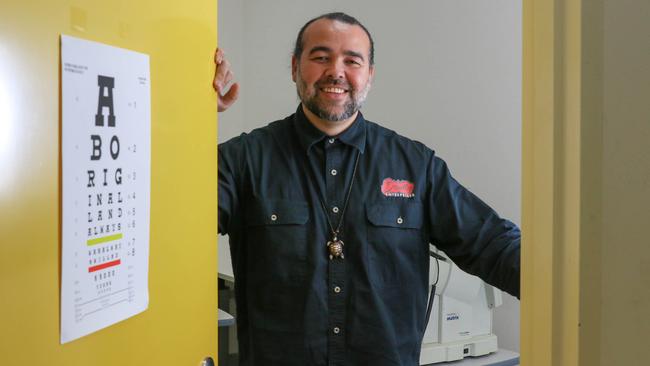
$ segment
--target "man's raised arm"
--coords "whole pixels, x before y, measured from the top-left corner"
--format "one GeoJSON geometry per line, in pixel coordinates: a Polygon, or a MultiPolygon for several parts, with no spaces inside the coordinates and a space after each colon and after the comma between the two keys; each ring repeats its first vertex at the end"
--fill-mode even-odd
{"type": "Polygon", "coordinates": [[[215,52],[214,61],[216,65],[215,70],[215,75],[213,81],[213,87],[217,93],[218,97],[218,112],[222,112],[226,110],[237,100],[239,93],[239,84],[236,82],[229,86],[233,79],[233,73],[230,67],[230,62],[225,57],[223,50],[218,48],[215,52]]]}

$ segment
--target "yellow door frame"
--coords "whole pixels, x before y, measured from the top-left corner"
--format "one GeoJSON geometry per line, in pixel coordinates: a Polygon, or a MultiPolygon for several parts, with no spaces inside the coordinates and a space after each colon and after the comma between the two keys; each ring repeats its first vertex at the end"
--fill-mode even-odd
{"type": "Polygon", "coordinates": [[[600,249],[602,129],[603,1],[559,0],[523,0],[523,38],[522,225],[521,364],[526,366],[539,365],[599,365],[600,327],[600,249]]]}

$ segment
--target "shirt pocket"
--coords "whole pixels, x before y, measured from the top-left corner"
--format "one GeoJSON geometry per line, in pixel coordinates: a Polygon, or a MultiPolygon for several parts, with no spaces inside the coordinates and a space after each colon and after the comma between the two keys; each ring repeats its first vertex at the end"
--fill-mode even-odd
{"type": "Polygon", "coordinates": [[[245,216],[247,251],[249,273],[253,282],[269,282],[285,284],[290,284],[304,279],[306,273],[307,233],[306,225],[309,220],[309,207],[306,201],[282,200],[267,200],[263,201],[255,201],[248,209],[245,216]]]}
{"type": "MultiPolygon", "coordinates": [[[[245,222],[247,277],[246,291],[248,300],[248,312],[253,327],[271,332],[300,332],[302,327],[307,280],[307,232],[306,225],[309,220],[309,207],[307,202],[288,200],[267,200],[255,202],[247,207],[245,222]]],[[[267,342],[258,341],[258,347],[273,344],[272,339],[267,342]]]]}
{"type": "Polygon", "coordinates": [[[366,204],[366,212],[368,223],[368,261],[369,277],[372,284],[379,286],[406,286],[419,284],[426,275],[428,267],[428,246],[422,229],[424,218],[424,209],[422,204],[418,202],[381,202],[366,204]]]}

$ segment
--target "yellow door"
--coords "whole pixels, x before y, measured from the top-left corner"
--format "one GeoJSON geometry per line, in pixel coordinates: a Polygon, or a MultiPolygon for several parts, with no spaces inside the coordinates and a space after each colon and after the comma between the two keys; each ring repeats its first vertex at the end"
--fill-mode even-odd
{"type": "Polygon", "coordinates": [[[205,356],[216,358],[217,337],[216,252],[216,105],[210,84],[213,68],[211,60],[216,41],[217,0],[148,0],[74,1],[3,0],[0,4],[0,365],[198,365],[205,356]],[[61,33],[144,53],[150,55],[151,75],[151,195],[149,278],[149,308],[143,313],[64,345],[60,344],[61,204],[61,165],[60,37],[61,33]]]}

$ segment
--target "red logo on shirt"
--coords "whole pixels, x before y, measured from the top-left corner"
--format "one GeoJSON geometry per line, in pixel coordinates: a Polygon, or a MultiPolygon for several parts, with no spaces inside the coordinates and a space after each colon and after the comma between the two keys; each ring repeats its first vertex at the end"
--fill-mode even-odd
{"type": "Polygon", "coordinates": [[[414,183],[404,180],[397,180],[390,178],[385,178],[382,183],[381,187],[381,191],[385,196],[390,197],[399,197],[410,198],[414,197],[414,183]]]}

